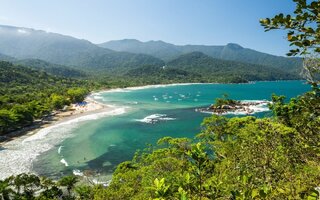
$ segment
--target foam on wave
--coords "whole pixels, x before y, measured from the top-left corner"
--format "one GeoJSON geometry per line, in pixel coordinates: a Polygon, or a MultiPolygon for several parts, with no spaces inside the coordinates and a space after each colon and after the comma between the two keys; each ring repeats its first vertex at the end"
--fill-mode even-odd
{"type": "Polygon", "coordinates": [[[58,154],[61,154],[61,151],[63,146],[60,146],[58,149],[58,154]]]}
{"type": "Polygon", "coordinates": [[[138,120],[135,120],[143,123],[147,123],[151,124],[156,123],[160,121],[165,121],[176,120],[176,118],[171,118],[166,116],[168,115],[165,114],[154,114],[150,115],[142,119],[136,119],[138,120]]]}
{"type": "MultiPolygon", "coordinates": [[[[72,136],[70,133],[72,129],[78,126],[79,122],[98,119],[99,118],[107,116],[119,115],[125,113],[126,107],[121,107],[110,111],[106,111],[98,113],[87,115],[82,116],[47,127],[40,130],[36,133],[30,136],[26,135],[6,143],[3,145],[4,149],[0,151],[0,164],[1,168],[0,173],[0,180],[4,179],[12,175],[16,175],[22,173],[28,173],[32,172],[32,163],[40,154],[45,152],[52,148],[63,141],[65,139],[72,136]]],[[[59,146],[58,152],[61,152],[61,148],[59,146]]],[[[61,162],[65,163],[62,159],[61,162]]]]}
{"type": "Polygon", "coordinates": [[[81,170],[75,169],[74,168],[73,173],[75,176],[84,176],[83,172],[79,171],[81,170]]]}
{"type": "Polygon", "coordinates": [[[63,158],[59,161],[67,167],[69,166],[69,165],[65,159],[63,158]]]}

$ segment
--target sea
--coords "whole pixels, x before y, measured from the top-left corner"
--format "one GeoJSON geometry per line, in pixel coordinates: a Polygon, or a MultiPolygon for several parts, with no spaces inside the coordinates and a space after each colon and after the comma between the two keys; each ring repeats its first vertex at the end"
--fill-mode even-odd
{"type": "MultiPolygon", "coordinates": [[[[210,117],[211,113],[197,112],[198,108],[206,107],[214,103],[215,99],[227,94],[230,99],[252,101],[271,101],[272,94],[283,95],[289,99],[310,90],[310,86],[303,81],[277,81],[273,82],[254,82],[247,84],[180,84],[151,86],[112,90],[92,93],[90,97],[98,102],[111,106],[117,111],[113,114],[97,114],[73,121],[47,130],[42,137],[47,139],[42,143],[50,146],[30,160],[32,171],[38,174],[56,178],[66,175],[74,174],[79,176],[88,175],[99,177],[103,181],[110,180],[115,169],[120,162],[131,160],[137,150],[142,150],[151,145],[155,145],[159,139],[166,136],[194,138],[201,130],[201,124],[205,117],[210,117]]],[[[259,117],[271,117],[272,113],[266,104],[255,107],[253,115],[259,117]]],[[[226,117],[239,117],[244,116],[248,114],[240,112],[236,113],[228,113],[226,117]]]]}

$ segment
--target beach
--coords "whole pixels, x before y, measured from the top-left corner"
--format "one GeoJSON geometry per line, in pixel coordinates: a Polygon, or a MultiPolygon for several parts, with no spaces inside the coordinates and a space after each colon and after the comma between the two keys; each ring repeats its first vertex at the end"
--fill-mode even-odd
{"type": "Polygon", "coordinates": [[[109,106],[96,101],[92,98],[89,96],[84,99],[85,103],[79,104],[71,104],[66,111],[53,111],[51,115],[45,119],[40,121],[41,120],[36,120],[33,125],[20,129],[7,134],[1,138],[0,143],[0,148],[4,144],[19,137],[27,135],[32,135],[36,133],[40,130],[44,128],[48,127],[58,122],[71,120],[71,119],[82,116],[83,115],[87,115],[94,112],[99,112],[104,109],[105,110],[112,109],[112,106],[109,106]]]}
{"type": "MultiPolygon", "coordinates": [[[[55,114],[55,120],[23,135],[6,142],[0,143],[0,180],[12,175],[16,175],[22,173],[31,173],[35,171],[32,165],[39,155],[44,155],[44,153],[54,148],[59,152],[62,141],[68,138],[72,139],[79,135],[83,135],[90,134],[90,130],[76,132],[75,129],[85,122],[93,124],[101,118],[105,118],[105,123],[97,124],[97,127],[103,127],[102,124],[107,124],[109,128],[105,129],[97,130],[96,135],[105,140],[94,141],[86,141],[89,147],[97,149],[95,145],[101,141],[101,148],[107,144],[109,149],[122,148],[128,152],[128,144],[124,142],[127,141],[131,144],[133,140],[139,146],[143,146],[151,141],[155,135],[164,136],[168,134],[173,137],[186,136],[193,137],[195,133],[189,130],[199,131],[193,128],[199,124],[204,115],[195,113],[193,108],[211,104],[214,99],[220,96],[222,91],[226,91],[232,94],[239,95],[234,99],[247,99],[246,95],[243,96],[241,91],[246,90],[246,94],[255,94],[255,96],[249,96],[257,100],[267,99],[274,90],[274,82],[266,83],[246,84],[239,85],[229,84],[202,84],[194,83],[159,85],[150,85],[146,86],[112,89],[93,92],[85,99],[86,104],[73,104],[70,110],[55,114]],[[107,118],[121,114],[133,110],[133,114],[119,119],[115,118],[111,120],[107,118]],[[150,124],[151,127],[146,130],[154,134],[140,136],[150,124]],[[130,125],[130,134],[126,135],[126,129],[125,125],[130,125]],[[178,132],[184,135],[177,135],[175,127],[182,127],[178,132]],[[136,91],[145,89],[152,89],[152,92],[150,92],[136,91]],[[178,125],[170,126],[165,126],[170,123],[175,123],[178,125]],[[190,94],[188,98],[179,99],[183,95],[187,96],[190,94]],[[104,93],[114,93],[109,97],[104,93]],[[181,91],[185,85],[188,90],[181,91]],[[113,97],[120,94],[118,99],[113,97]],[[260,89],[263,85],[264,92],[260,89]],[[266,88],[268,84],[272,84],[271,86],[266,88]],[[101,103],[105,101],[108,105],[101,103]],[[168,87],[164,91],[163,87],[168,87]],[[192,108],[192,112],[191,110],[184,108],[192,108]],[[149,105],[148,109],[144,108],[149,105]],[[171,102],[166,102],[170,99],[171,102]]],[[[104,158],[106,162],[114,157],[129,160],[136,149],[131,148],[132,154],[125,154],[120,150],[119,154],[113,153],[110,157],[104,158]],[[127,158],[122,155],[129,155],[127,158]]],[[[62,165],[66,165],[72,163],[72,159],[64,154],[64,159],[57,162],[62,165]]],[[[286,94],[287,88],[287,83],[280,87],[277,84],[278,93],[286,94]]],[[[267,107],[250,108],[256,113],[267,111],[267,107]]],[[[235,115],[241,115],[247,113],[234,112],[235,115]]],[[[104,153],[109,153],[102,150],[100,155],[97,154],[97,158],[104,153]]],[[[293,91],[296,91],[296,85],[293,91]]]]}
{"type": "Polygon", "coordinates": [[[56,113],[53,119],[47,123],[45,123],[38,127],[23,134],[22,133],[14,135],[10,139],[0,143],[0,164],[1,168],[0,173],[0,181],[12,175],[16,175],[22,173],[32,173],[32,164],[38,155],[51,149],[65,139],[73,136],[69,134],[71,130],[77,126],[77,124],[85,121],[98,119],[98,118],[117,115],[125,113],[125,108],[106,105],[96,101],[89,96],[84,99],[85,104],[72,104],[70,109],[67,111],[56,113]]]}
{"type": "Polygon", "coordinates": [[[23,173],[33,173],[32,166],[33,162],[38,156],[54,147],[65,139],[73,136],[69,134],[73,128],[77,127],[77,124],[85,121],[99,119],[97,118],[119,115],[126,112],[127,107],[117,107],[113,105],[108,105],[98,102],[99,96],[102,93],[115,92],[129,92],[135,90],[173,86],[180,85],[186,85],[199,84],[197,83],[184,83],[180,84],[171,84],[151,85],[134,87],[110,89],[93,92],[84,99],[85,104],[71,104],[67,111],[54,111],[51,118],[40,123],[22,129],[6,135],[6,139],[0,142],[0,164],[1,168],[0,173],[0,181],[12,175],[17,175],[23,173]]]}

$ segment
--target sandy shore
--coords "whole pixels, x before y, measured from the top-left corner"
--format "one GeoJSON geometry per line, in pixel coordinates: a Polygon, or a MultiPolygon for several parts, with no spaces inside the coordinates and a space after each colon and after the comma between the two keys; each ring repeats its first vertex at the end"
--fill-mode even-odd
{"type": "Polygon", "coordinates": [[[175,86],[192,85],[209,84],[219,84],[217,83],[175,83],[171,84],[159,84],[153,85],[137,86],[122,88],[108,89],[95,92],[92,93],[95,94],[104,93],[113,92],[129,92],[133,90],[137,90],[153,88],[157,88],[166,87],[175,86]]]}
{"type": "Polygon", "coordinates": [[[0,151],[2,146],[6,143],[19,137],[26,135],[30,135],[34,134],[40,130],[44,128],[48,127],[59,122],[68,120],[85,115],[96,112],[100,112],[103,110],[105,111],[114,109],[113,108],[113,107],[106,105],[96,101],[89,96],[85,98],[84,102],[86,103],[85,105],[73,104],[70,105],[67,111],[57,111],[53,112],[52,116],[47,118],[47,119],[40,122],[36,122],[32,125],[19,130],[15,131],[4,136],[0,139],[0,151]]]}
{"type": "MultiPolygon", "coordinates": [[[[115,92],[128,92],[134,90],[153,88],[166,87],[184,85],[189,85],[204,84],[202,83],[177,83],[175,84],[165,84],[151,85],[141,86],[122,88],[109,89],[92,92],[89,96],[85,98],[84,102],[86,102],[85,106],[73,104],[69,107],[68,111],[59,112],[55,112],[52,117],[48,118],[48,119],[25,128],[15,131],[4,136],[0,139],[0,151],[4,146],[5,144],[16,139],[20,137],[33,135],[38,132],[43,128],[47,128],[53,125],[61,122],[70,120],[86,115],[102,112],[110,111],[116,108],[112,105],[108,105],[98,102],[93,98],[102,93],[115,92]]],[[[215,83],[205,83],[208,84],[217,84],[215,83]]]]}
{"type": "Polygon", "coordinates": [[[116,107],[103,104],[96,101],[89,96],[85,100],[86,104],[80,105],[72,104],[70,110],[65,112],[57,113],[51,121],[29,131],[26,133],[11,137],[11,139],[0,143],[0,164],[1,168],[0,173],[0,180],[8,177],[12,175],[16,175],[22,173],[28,173],[32,172],[32,164],[38,155],[47,151],[63,141],[65,139],[72,136],[70,133],[73,128],[77,127],[79,123],[90,120],[94,120],[103,117],[118,115],[125,113],[125,107],[116,107]]]}
{"type": "Polygon", "coordinates": [[[77,127],[77,124],[84,121],[93,120],[107,116],[112,116],[122,114],[126,112],[126,107],[118,107],[101,103],[93,99],[99,97],[99,94],[110,92],[123,92],[141,89],[173,86],[178,85],[185,85],[198,84],[196,83],[186,83],[182,84],[147,85],[147,86],[111,89],[94,92],[85,99],[86,104],[77,105],[73,104],[67,111],[56,113],[52,116],[52,118],[21,130],[11,133],[5,141],[0,142],[0,164],[1,168],[0,173],[0,180],[1,180],[10,176],[25,173],[32,173],[32,163],[40,154],[49,150],[70,136],[71,129],[77,127]]]}
{"type": "Polygon", "coordinates": [[[0,144],[0,164],[1,168],[0,173],[0,180],[10,176],[22,173],[32,173],[32,163],[39,155],[49,150],[59,144],[67,138],[72,136],[72,129],[77,127],[80,122],[91,120],[95,120],[102,117],[118,115],[126,112],[127,107],[118,107],[97,102],[95,99],[99,99],[101,93],[116,92],[129,92],[133,90],[164,87],[180,85],[185,85],[202,84],[200,83],[184,83],[180,84],[147,85],[146,86],[111,89],[94,92],[85,99],[86,104],[77,105],[73,104],[70,110],[54,114],[53,118],[36,126],[25,129],[12,134],[9,139],[1,143],[0,144]]]}

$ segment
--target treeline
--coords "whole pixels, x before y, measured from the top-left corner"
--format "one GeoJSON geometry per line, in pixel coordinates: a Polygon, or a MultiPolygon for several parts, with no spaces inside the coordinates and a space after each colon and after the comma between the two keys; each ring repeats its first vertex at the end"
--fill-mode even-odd
{"type": "Polygon", "coordinates": [[[271,118],[240,117],[230,118],[214,115],[204,120],[201,133],[194,139],[165,137],[159,140],[157,146],[151,146],[143,151],[138,151],[132,161],[122,162],[115,171],[111,183],[106,187],[102,185],[90,185],[82,183],[77,183],[78,178],[71,176],[63,177],[60,181],[54,182],[46,178],[23,174],[0,181],[0,196],[4,199],[95,199],[99,200],[108,199],[113,200],[124,199],[184,200],[239,199],[304,199],[315,200],[320,197],[318,189],[320,182],[320,157],[319,152],[320,134],[320,87],[313,87],[312,91],[293,99],[286,103],[283,96],[272,96],[273,102],[270,107],[275,115],[271,118]]]}
{"type": "Polygon", "coordinates": [[[50,75],[42,71],[35,70],[27,67],[16,66],[8,62],[0,62],[0,136],[6,133],[32,124],[35,119],[40,119],[50,114],[52,110],[61,109],[66,105],[76,102],[82,101],[87,94],[98,85],[92,82],[83,80],[78,80],[50,75]]]}
{"type": "Polygon", "coordinates": [[[175,138],[167,137],[159,140],[158,145],[136,154],[133,160],[119,165],[114,173],[112,181],[108,189],[100,188],[96,194],[95,199],[207,199],[317,199],[320,195],[317,189],[320,184],[320,157],[319,153],[320,135],[320,88],[314,86],[313,90],[286,103],[283,96],[272,96],[273,102],[270,106],[275,116],[270,118],[241,117],[229,118],[214,115],[204,120],[202,127],[202,131],[194,140],[186,138],[175,138]]]}
{"type": "Polygon", "coordinates": [[[302,78],[298,76],[287,71],[282,70],[277,68],[269,67],[262,65],[253,64],[231,61],[224,60],[218,59],[213,58],[203,53],[199,52],[193,52],[191,53],[182,55],[175,59],[167,63],[167,67],[186,71],[192,74],[197,74],[199,79],[203,80],[205,82],[213,82],[226,83],[230,82],[234,83],[254,81],[260,81],[285,80],[292,80],[302,78]]]}
{"type": "MultiPolygon", "coordinates": [[[[124,78],[130,82],[144,84],[182,83],[190,82],[195,83],[246,83],[252,81],[262,81],[285,80],[295,80],[300,78],[300,77],[292,73],[275,68],[259,65],[215,59],[200,52],[193,52],[191,53],[182,55],[162,66],[160,65],[142,65],[139,67],[113,69],[114,74],[120,78],[124,78]]],[[[111,71],[106,70],[100,74],[106,74],[111,71]]]]}

